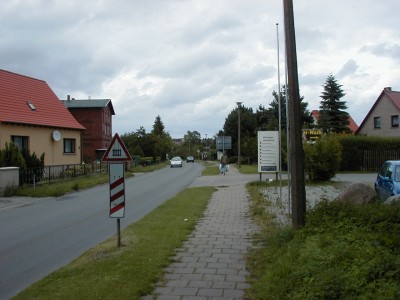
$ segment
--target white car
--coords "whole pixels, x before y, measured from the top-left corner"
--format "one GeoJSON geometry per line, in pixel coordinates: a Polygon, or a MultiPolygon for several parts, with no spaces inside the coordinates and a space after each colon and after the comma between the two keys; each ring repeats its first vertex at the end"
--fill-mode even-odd
{"type": "Polygon", "coordinates": [[[171,168],[176,167],[182,167],[182,165],[183,161],[181,157],[177,156],[179,157],[174,157],[170,160],[170,164],[171,168]]]}

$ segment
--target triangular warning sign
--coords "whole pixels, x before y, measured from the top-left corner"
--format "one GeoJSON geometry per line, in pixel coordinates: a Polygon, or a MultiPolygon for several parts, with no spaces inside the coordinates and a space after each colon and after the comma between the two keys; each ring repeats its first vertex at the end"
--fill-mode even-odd
{"type": "Polygon", "coordinates": [[[127,162],[132,160],[131,156],[128,151],[125,145],[116,132],[108,148],[102,158],[103,163],[104,162],[127,162]]]}

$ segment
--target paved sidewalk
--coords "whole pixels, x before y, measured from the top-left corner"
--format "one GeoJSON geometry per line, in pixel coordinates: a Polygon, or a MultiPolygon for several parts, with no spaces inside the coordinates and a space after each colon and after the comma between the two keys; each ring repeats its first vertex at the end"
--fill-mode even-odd
{"type": "Polygon", "coordinates": [[[142,297],[143,300],[156,299],[162,300],[187,299],[244,299],[244,289],[250,287],[246,282],[247,271],[245,267],[245,255],[252,248],[251,235],[259,229],[251,220],[249,214],[249,196],[243,183],[238,185],[219,187],[212,197],[203,217],[181,249],[177,249],[177,255],[173,258],[174,262],[167,268],[164,278],[158,283],[152,295],[142,297]]]}

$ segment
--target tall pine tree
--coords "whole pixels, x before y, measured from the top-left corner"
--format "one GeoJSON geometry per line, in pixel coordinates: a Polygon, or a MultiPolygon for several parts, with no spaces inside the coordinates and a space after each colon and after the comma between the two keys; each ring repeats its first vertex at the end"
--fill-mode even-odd
{"type": "Polygon", "coordinates": [[[324,89],[321,96],[322,99],[320,103],[320,112],[319,125],[324,132],[345,133],[350,132],[350,129],[348,128],[349,122],[349,116],[345,109],[347,109],[346,102],[340,99],[346,95],[342,89],[342,85],[338,84],[334,76],[332,74],[327,77],[327,79],[323,87],[324,89]]]}

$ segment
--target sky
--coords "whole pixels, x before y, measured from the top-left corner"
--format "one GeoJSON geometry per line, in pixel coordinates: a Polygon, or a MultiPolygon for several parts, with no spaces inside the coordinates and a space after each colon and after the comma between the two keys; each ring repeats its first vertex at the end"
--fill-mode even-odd
{"type": "MultiPolygon", "coordinates": [[[[212,137],[222,129],[226,118],[239,101],[254,111],[261,105],[268,108],[273,99],[272,92],[278,90],[278,83],[285,84],[285,57],[283,1],[272,0],[31,0],[2,0],[0,15],[0,69],[6,70],[46,81],[60,100],[69,96],[76,99],[111,99],[116,114],[113,118],[113,133],[122,134],[136,132],[141,126],[150,132],[157,116],[161,118],[167,132],[174,138],[181,138],[188,131],[198,131],[202,137],[212,137]]],[[[312,0],[293,0],[300,94],[308,104],[308,110],[319,109],[323,87],[327,77],[332,74],[343,89],[348,112],[359,126],[385,86],[400,91],[400,20],[398,16],[400,0],[336,0],[332,1],[312,0]]]]}

